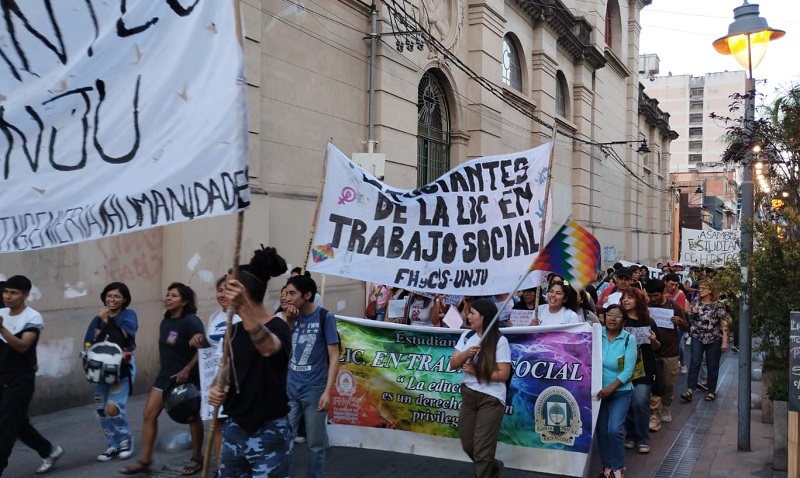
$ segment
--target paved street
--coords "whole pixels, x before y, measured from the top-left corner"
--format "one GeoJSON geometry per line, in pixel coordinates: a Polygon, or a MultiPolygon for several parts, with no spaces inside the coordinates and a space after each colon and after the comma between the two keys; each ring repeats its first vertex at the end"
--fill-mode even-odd
{"type": "MultiPolygon", "coordinates": [[[[652,451],[648,456],[629,450],[626,456],[627,478],[661,477],[712,478],[783,478],[786,474],[772,472],[772,426],[760,424],[761,410],[754,410],[752,416],[752,452],[744,453],[736,452],[736,375],[737,369],[736,354],[727,353],[721,367],[721,382],[717,402],[706,402],[697,397],[691,405],[678,400],[673,407],[673,422],[652,435],[652,451]]],[[[92,405],[33,418],[33,422],[45,436],[64,447],[67,452],[48,476],[56,478],[103,477],[120,477],[116,470],[128,462],[115,460],[107,463],[95,462],[95,456],[106,448],[100,430],[92,416],[92,405]]],[[[327,476],[335,478],[383,477],[388,478],[428,477],[446,478],[471,476],[471,463],[387,452],[347,448],[331,448],[328,453],[327,476]]],[[[33,476],[40,459],[35,453],[18,443],[11,457],[5,477],[14,478],[33,476]]],[[[189,451],[173,454],[160,452],[156,453],[153,477],[180,477],[180,470],[190,455],[189,451]]],[[[138,440],[141,428],[141,416],[145,395],[133,397],[130,406],[131,425],[138,440]]],[[[159,424],[161,437],[189,429],[171,422],[164,414],[159,424]]],[[[295,451],[294,468],[296,476],[303,476],[306,447],[298,444],[295,451]]],[[[503,478],[529,478],[553,476],[508,469],[503,478]]],[[[596,453],[588,476],[596,477],[600,471],[596,453]]],[[[753,392],[760,391],[760,382],[753,382],[753,392]]],[[[685,383],[685,374],[679,377],[680,390],[685,383]]]]}

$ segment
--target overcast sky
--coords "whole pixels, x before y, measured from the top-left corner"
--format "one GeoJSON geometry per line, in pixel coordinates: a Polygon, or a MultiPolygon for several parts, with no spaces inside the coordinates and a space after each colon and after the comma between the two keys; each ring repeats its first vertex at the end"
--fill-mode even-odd
{"type": "MultiPolygon", "coordinates": [[[[674,75],[686,74],[701,75],[705,73],[738,70],[742,69],[733,57],[719,54],[712,46],[713,41],[727,34],[728,25],[733,22],[733,9],[743,4],[743,0],[653,0],[652,4],[643,9],[641,15],[642,30],[640,44],[640,54],[656,53],[660,60],[660,75],[666,75],[670,72],[674,75]]],[[[754,71],[754,77],[758,80],[768,79],[766,86],[759,83],[759,92],[772,96],[775,89],[792,83],[800,83],[800,0],[756,0],[748,3],[759,3],[761,16],[765,18],[771,28],[783,30],[787,32],[783,38],[770,42],[765,58],[754,71]]]]}

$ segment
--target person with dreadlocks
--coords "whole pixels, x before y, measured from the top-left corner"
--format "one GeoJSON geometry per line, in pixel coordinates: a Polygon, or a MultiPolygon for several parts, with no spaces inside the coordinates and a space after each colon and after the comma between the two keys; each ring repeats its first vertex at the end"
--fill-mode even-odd
{"type": "Polygon", "coordinates": [[[268,311],[263,303],[269,279],[285,273],[287,269],[285,261],[274,249],[261,247],[254,255],[249,264],[240,266],[237,279],[229,275],[225,284],[227,303],[235,308],[242,321],[232,326],[230,337],[230,356],[231,384],[221,387],[216,384],[209,391],[209,403],[214,406],[223,405],[228,418],[224,426],[221,458],[220,477],[271,477],[278,478],[291,476],[291,446],[292,434],[288,418],[289,406],[286,392],[288,364],[291,351],[291,334],[286,322],[268,311]]]}
{"type": "Polygon", "coordinates": [[[461,334],[450,362],[451,370],[462,369],[462,405],[459,415],[459,431],[462,448],[475,464],[475,478],[492,478],[500,476],[504,464],[495,458],[496,447],[504,412],[506,395],[506,382],[511,372],[511,360],[509,341],[499,332],[499,323],[491,321],[497,314],[497,308],[491,299],[480,299],[473,302],[467,316],[468,325],[470,329],[461,334]]]}

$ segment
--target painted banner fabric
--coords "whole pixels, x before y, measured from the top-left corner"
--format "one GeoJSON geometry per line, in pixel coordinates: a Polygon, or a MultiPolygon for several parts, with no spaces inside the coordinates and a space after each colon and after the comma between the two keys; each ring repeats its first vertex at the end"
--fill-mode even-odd
{"type": "MultiPolygon", "coordinates": [[[[332,145],[328,145],[325,184],[307,269],[311,271],[427,292],[466,295],[486,295],[511,292],[538,253],[549,155],[552,142],[534,149],[522,152],[476,159],[458,166],[430,184],[414,190],[400,190],[389,187],[359,167],[332,145]]],[[[539,274],[528,278],[524,285],[534,287],[539,274]]]]}
{"type": "Polygon", "coordinates": [[[686,265],[721,266],[731,259],[738,260],[740,252],[740,232],[735,230],[718,231],[713,229],[701,230],[682,228],[681,252],[680,263],[686,265]]]}
{"type": "Polygon", "coordinates": [[[569,281],[579,284],[583,287],[587,286],[590,282],[596,279],[601,259],[601,249],[598,240],[587,230],[575,221],[568,221],[556,233],[541,251],[531,266],[531,270],[548,271],[555,273],[569,281]]]}
{"type": "Polygon", "coordinates": [[[63,245],[184,221],[230,213],[246,208],[250,202],[247,172],[247,124],[242,52],[236,35],[233,6],[231,1],[175,2],[130,0],[123,2],[12,2],[2,7],[6,20],[0,27],[0,140],[0,186],[4,197],[0,204],[0,252],[26,251],[63,245]]]}
{"type": "MultiPolygon", "coordinates": [[[[458,426],[460,403],[461,372],[449,370],[449,361],[457,341],[464,330],[429,327],[416,327],[339,317],[337,323],[342,339],[342,351],[340,369],[331,398],[328,429],[331,445],[361,447],[468,461],[460,446],[458,426]]],[[[589,455],[594,423],[600,403],[592,399],[601,384],[600,356],[600,328],[585,323],[568,326],[507,328],[502,330],[511,345],[512,373],[497,455],[509,467],[572,476],[581,476],[589,455]]]]}

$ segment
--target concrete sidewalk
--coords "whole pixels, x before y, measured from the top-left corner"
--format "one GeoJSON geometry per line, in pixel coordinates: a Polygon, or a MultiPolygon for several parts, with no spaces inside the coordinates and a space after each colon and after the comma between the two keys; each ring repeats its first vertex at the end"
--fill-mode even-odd
{"type": "MultiPolygon", "coordinates": [[[[652,434],[651,454],[642,455],[632,450],[626,453],[627,478],[663,477],[712,478],[785,478],[786,474],[772,471],[772,424],[761,424],[761,410],[753,410],[751,428],[751,452],[737,452],[736,355],[727,353],[721,367],[718,399],[714,402],[704,402],[698,393],[692,403],[684,403],[679,399],[673,404],[673,423],[663,425],[659,432],[652,434]]],[[[138,454],[126,461],[97,462],[95,457],[105,449],[105,441],[93,414],[93,404],[33,418],[33,423],[45,437],[65,448],[66,453],[47,476],[63,478],[93,477],[121,478],[117,470],[134,460],[138,454]]],[[[354,478],[463,477],[472,475],[471,463],[381,451],[350,448],[333,448],[328,451],[326,462],[326,477],[354,478]]],[[[32,477],[41,460],[36,453],[18,442],[10,459],[10,464],[3,476],[10,478],[32,477]]],[[[155,452],[152,477],[179,477],[181,469],[190,456],[190,451],[175,453],[155,452]]],[[[146,395],[133,396],[129,406],[129,418],[137,443],[141,435],[141,417],[146,395]]],[[[163,413],[159,423],[159,438],[188,432],[188,427],[174,423],[163,413]]],[[[298,444],[293,455],[294,476],[304,476],[307,447],[298,444]]],[[[504,478],[529,478],[553,476],[509,469],[504,474],[504,478]]],[[[595,452],[589,476],[593,478],[599,474],[599,463],[595,452]]],[[[684,389],[686,374],[679,376],[679,391],[684,389]]],[[[753,392],[760,390],[760,382],[754,382],[753,392]]],[[[91,394],[87,385],[87,400],[91,394]]]]}

